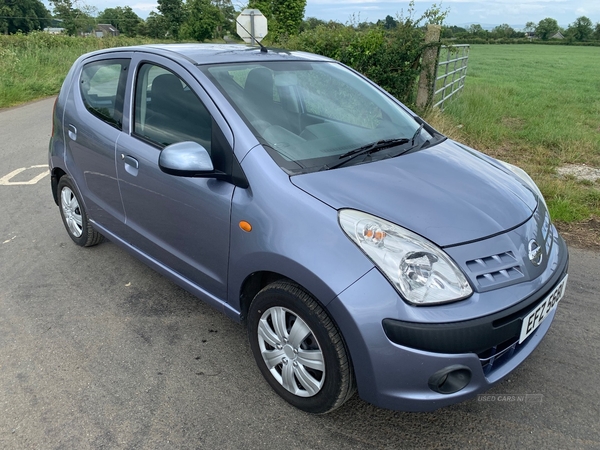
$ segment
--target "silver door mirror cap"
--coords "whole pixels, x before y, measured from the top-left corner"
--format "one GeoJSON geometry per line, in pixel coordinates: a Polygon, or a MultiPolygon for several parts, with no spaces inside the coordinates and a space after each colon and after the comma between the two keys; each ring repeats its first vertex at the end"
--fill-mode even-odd
{"type": "Polygon", "coordinates": [[[208,174],[214,172],[214,167],[208,151],[201,145],[195,142],[188,141],[171,144],[161,151],[159,158],[159,166],[162,171],[169,174],[183,176],[197,176],[203,174],[208,174]]]}

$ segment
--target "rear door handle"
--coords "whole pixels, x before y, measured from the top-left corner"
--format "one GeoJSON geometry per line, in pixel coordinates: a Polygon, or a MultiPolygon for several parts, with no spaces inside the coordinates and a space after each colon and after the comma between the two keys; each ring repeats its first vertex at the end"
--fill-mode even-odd
{"type": "Polygon", "coordinates": [[[74,125],[70,124],[68,126],[68,134],[70,139],[74,141],[76,141],[77,135],[77,129],[74,125]]]}

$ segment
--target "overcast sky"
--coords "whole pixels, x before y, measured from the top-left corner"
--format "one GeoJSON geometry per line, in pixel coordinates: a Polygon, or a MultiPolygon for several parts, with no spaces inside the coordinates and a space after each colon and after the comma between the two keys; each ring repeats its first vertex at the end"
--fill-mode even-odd
{"type": "MultiPolygon", "coordinates": [[[[595,23],[600,21],[600,0],[442,0],[442,7],[450,11],[445,24],[453,25],[475,23],[494,25],[506,23],[513,25],[523,25],[529,21],[537,22],[547,17],[555,18],[561,26],[566,27],[578,17],[587,16],[595,23]]],[[[394,17],[408,6],[408,1],[386,0],[307,0],[306,17],[316,17],[323,20],[334,20],[347,23],[353,15],[363,21],[375,22],[389,15],[394,17]]],[[[81,0],[86,4],[94,6],[99,10],[112,7],[129,5],[141,18],[146,18],[150,11],[155,10],[156,2],[151,0],[81,0]]],[[[433,4],[433,0],[416,0],[416,13],[420,14],[433,4]]],[[[237,0],[232,1],[238,8],[245,3],[237,0]]]]}
{"type": "MultiPolygon", "coordinates": [[[[594,23],[600,21],[600,0],[443,0],[441,4],[443,9],[449,9],[449,14],[445,23],[452,25],[457,24],[473,23],[490,24],[524,24],[529,21],[538,22],[547,17],[555,18],[561,26],[566,26],[582,15],[588,16],[594,23]]],[[[352,13],[360,13],[360,19],[374,22],[388,15],[394,16],[404,8],[406,10],[408,2],[389,0],[348,0],[344,1],[332,0],[307,0],[306,16],[313,16],[326,20],[332,19],[345,22],[352,13]]],[[[430,7],[434,2],[430,0],[416,0],[415,4],[418,14],[430,7]]]]}

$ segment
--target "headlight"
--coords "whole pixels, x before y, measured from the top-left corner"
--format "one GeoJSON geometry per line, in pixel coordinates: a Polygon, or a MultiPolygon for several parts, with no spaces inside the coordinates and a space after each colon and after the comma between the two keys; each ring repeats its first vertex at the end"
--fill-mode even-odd
{"type": "Polygon", "coordinates": [[[464,275],[452,260],[440,248],[418,235],[390,222],[356,210],[344,209],[339,211],[339,222],[344,231],[384,274],[400,294],[410,303],[424,305],[436,304],[460,300],[470,296],[473,292],[464,275]]]}
{"type": "Polygon", "coordinates": [[[529,175],[522,169],[516,166],[509,163],[503,161],[497,160],[501,164],[515,175],[529,188],[537,195],[544,205],[547,211],[548,209],[544,198],[541,192],[538,187],[529,175]]]}

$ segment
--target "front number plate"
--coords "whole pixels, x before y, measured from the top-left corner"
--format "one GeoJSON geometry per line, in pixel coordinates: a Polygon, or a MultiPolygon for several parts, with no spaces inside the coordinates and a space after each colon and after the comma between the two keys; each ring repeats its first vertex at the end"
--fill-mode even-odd
{"type": "Polygon", "coordinates": [[[541,324],[548,315],[551,312],[556,309],[557,305],[564,295],[566,287],[568,275],[566,275],[558,285],[554,288],[552,292],[548,294],[542,302],[538,304],[536,308],[529,313],[523,320],[519,341],[519,344],[529,337],[541,324]]]}

